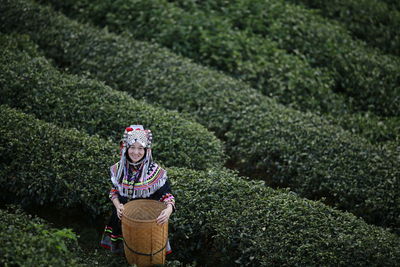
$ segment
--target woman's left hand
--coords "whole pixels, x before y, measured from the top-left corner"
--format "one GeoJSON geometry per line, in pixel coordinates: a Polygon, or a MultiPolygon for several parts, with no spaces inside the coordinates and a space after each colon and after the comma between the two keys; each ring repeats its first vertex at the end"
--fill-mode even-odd
{"type": "Polygon", "coordinates": [[[168,222],[170,216],[173,210],[171,205],[168,205],[166,209],[162,210],[162,211],[158,217],[157,219],[157,223],[160,224],[160,225],[165,223],[168,222]]]}

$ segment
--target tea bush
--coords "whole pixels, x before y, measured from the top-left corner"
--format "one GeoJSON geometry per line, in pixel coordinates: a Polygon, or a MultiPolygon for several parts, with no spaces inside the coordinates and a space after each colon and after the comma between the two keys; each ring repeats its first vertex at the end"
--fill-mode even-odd
{"type": "Polygon", "coordinates": [[[168,166],[176,166],[203,169],[214,166],[222,166],[225,159],[223,145],[216,137],[202,126],[185,119],[176,112],[167,111],[159,107],[154,107],[143,101],[135,99],[122,92],[113,90],[102,83],[82,77],[62,74],[47,62],[45,58],[35,55],[34,48],[26,51],[18,49],[18,43],[27,46],[26,37],[17,39],[4,36],[0,36],[0,42],[4,50],[0,59],[0,92],[1,98],[0,103],[9,105],[29,113],[33,113],[38,118],[55,123],[63,127],[73,127],[84,130],[90,134],[95,134],[112,139],[117,147],[122,135],[124,128],[132,124],[143,124],[154,131],[154,151],[158,158],[168,166]]]}
{"type": "MultiPolygon", "coordinates": [[[[114,257],[101,248],[97,249],[89,249],[80,247],[79,240],[79,236],[70,229],[65,228],[61,229],[54,228],[49,222],[38,217],[30,215],[15,206],[11,206],[4,210],[0,209],[0,223],[1,227],[0,240],[2,244],[0,248],[0,262],[1,266],[24,266],[28,267],[35,266],[86,266],[90,267],[97,266],[130,266],[123,257],[114,257]]],[[[175,265],[171,262],[166,266],[180,266],[175,265]]]]}
{"type": "Polygon", "coordinates": [[[348,131],[363,137],[367,139],[373,143],[378,145],[382,145],[386,142],[396,142],[400,145],[400,117],[379,117],[369,111],[364,113],[343,114],[339,116],[325,115],[324,118],[328,120],[333,124],[337,125],[348,131]]]}
{"type": "MultiPolygon", "coordinates": [[[[177,202],[177,211],[173,214],[170,227],[171,231],[171,240],[176,260],[183,262],[196,262],[202,265],[262,265],[355,265],[362,266],[384,264],[390,266],[398,262],[400,255],[400,241],[399,237],[375,226],[368,225],[362,220],[351,214],[338,211],[321,203],[303,199],[288,191],[279,191],[266,187],[262,181],[251,181],[225,169],[211,169],[207,171],[198,171],[174,167],[167,170],[177,202]]],[[[106,216],[111,206],[106,194],[111,183],[106,179],[107,161],[113,162],[113,145],[95,136],[89,136],[76,130],[61,130],[53,125],[39,121],[33,117],[0,105],[1,182],[2,198],[12,195],[11,199],[18,203],[27,202],[31,205],[53,205],[60,210],[60,216],[67,209],[76,205],[92,216],[106,216]],[[30,159],[31,164],[21,164],[22,160],[30,159]]]]}
{"type": "MultiPolygon", "coordinates": [[[[370,112],[351,115],[353,107],[352,100],[346,101],[343,95],[333,93],[329,88],[333,88],[332,80],[333,75],[324,68],[312,70],[303,55],[298,53],[290,55],[281,50],[277,49],[276,44],[266,36],[261,37],[251,33],[251,30],[240,31],[227,21],[228,16],[219,16],[212,8],[205,8],[207,1],[201,1],[202,6],[195,5],[193,1],[173,1],[191,12],[185,12],[162,0],[146,1],[126,1],[122,4],[117,1],[103,1],[99,2],[87,1],[60,2],[45,0],[41,2],[51,2],[57,7],[72,16],[84,19],[91,17],[94,23],[119,31],[126,29],[136,37],[159,42],[177,52],[190,57],[201,63],[213,66],[243,80],[265,94],[288,106],[302,110],[310,110],[315,113],[327,113],[334,123],[344,128],[371,139],[372,143],[391,140],[398,130],[389,119],[376,116],[369,116],[370,112]],[[202,12],[200,6],[207,11],[202,12]],[[147,15],[141,11],[146,10],[147,15]]],[[[105,77],[109,82],[113,78],[105,77]]],[[[46,42],[41,45],[46,47],[46,42]]],[[[399,116],[393,119],[398,120],[399,116]]]]}
{"type": "Polygon", "coordinates": [[[69,229],[57,229],[49,227],[46,222],[36,217],[33,217],[24,213],[20,210],[4,210],[0,209],[0,227],[1,225],[0,240],[1,244],[0,249],[0,266],[82,266],[77,255],[73,250],[77,245],[77,236],[69,229]]]}
{"type": "Polygon", "coordinates": [[[214,67],[248,83],[254,88],[284,104],[302,110],[309,110],[326,112],[334,110],[338,113],[342,107],[348,109],[343,98],[331,92],[332,81],[323,70],[311,68],[304,58],[289,54],[278,48],[276,43],[268,39],[262,38],[247,31],[237,31],[226,18],[196,10],[187,12],[164,0],[84,1],[40,1],[49,2],[73,16],[85,20],[90,18],[93,23],[103,26],[107,26],[110,30],[118,32],[127,30],[137,39],[152,41],[153,40],[171,49],[200,63],[214,67]]]}
{"type": "Polygon", "coordinates": [[[341,22],[343,26],[350,30],[355,36],[380,49],[387,53],[391,53],[400,57],[400,38],[398,30],[400,27],[400,12],[397,10],[391,7],[383,1],[375,0],[349,1],[340,0],[330,1],[290,0],[290,2],[307,6],[309,8],[314,8],[319,10],[321,15],[341,22]]]}
{"type": "Polygon", "coordinates": [[[248,181],[239,177],[234,173],[223,170],[204,172],[172,168],[168,171],[176,195],[178,208],[173,217],[173,236],[171,243],[179,259],[192,260],[192,255],[199,255],[199,265],[218,266],[290,266],[299,265],[303,266],[348,265],[354,266],[385,265],[395,265],[400,256],[400,246],[399,237],[388,233],[379,228],[370,225],[350,214],[337,211],[320,203],[302,199],[288,191],[275,191],[265,186],[262,182],[248,181]]]}
{"type": "MultiPolygon", "coordinates": [[[[81,267],[86,266],[90,267],[97,266],[113,266],[128,267],[133,265],[129,265],[124,257],[116,257],[109,252],[99,246],[91,249],[81,246],[79,240],[81,237],[71,230],[66,228],[58,229],[50,222],[36,216],[32,216],[16,206],[10,206],[5,209],[0,209],[0,225],[2,228],[0,235],[0,240],[3,244],[0,248],[0,264],[5,267],[14,266],[24,266],[28,267],[35,266],[79,266],[81,267]]],[[[183,266],[178,260],[167,262],[166,266],[183,266]]],[[[59,215],[64,216],[63,211],[59,215]]]]}
{"type": "MultiPolygon", "coordinates": [[[[353,39],[345,28],[304,8],[287,3],[282,0],[243,0],[231,1],[207,0],[196,2],[195,8],[205,10],[205,12],[214,12],[228,19],[238,28],[245,31],[251,31],[263,36],[268,37],[277,42],[279,47],[291,53],[303,55],[311,66],[329,70],[335,82],[335,91],[346,94],[353,106],[362,111],[370,110],[381,116],[400,116],[400,103],[399,99],[400,91],[400,75],[399,71],[400,65],[399,58],[383,54],[375,49],[368,48],[363,42],[353,39]]],[[[189,2],[188,7],[193,6],[193,1],[177,0],[178,3],[185,3],[189,2]]]]}
{"type": "Polygon", "coordinates": [[[0,16],[2,29],[29,33],[49,55],[70,71],[78,73],[85,71],[111,84],[116,88],[128,91],[133,95],[141,95],[151,102],[192,115],[192,117],[212,131],[226,143],[227,154],[231,157],[229,164],[244,174],[263,179],[274,185],[281,186],[289,186],[301,195],[316,199],[325,197],[328,203],[350,211],[372,223],[398,228],[400,224],[398,216],[399,200],[399,163],[395,152],[370,145],[366,140],[343,130],[310,113],[301,113],[278,104],[241,82],[206,68],[199,66],[156,45],[136,41],[126,36],[119,36],[72,21],[45,8],[25,2],[3,2],[2,7],[4,16],[0,16]],[[34,22],[28,22],[31,17],[36,17],[34,22]]]}
{"type": "Polygon", "coordinates": [[[400,11],[400,3],[396,0],[383,0],[383,2],[387,3],[387,5],[393,9],[398,9],[396,10],[400,11]]]}
{"type": "Polygon", "coordinates": [[[5,203],[12,202],[28,207],[33,205],[48,206],[61,210],[76,209],[81,209],[82,213],[91,215],[95,217],[106,212],[109,201],[107,194],[110,186],[109,182],[109,168],[113,163],[118,161],[118,152],[114,143],[95,136],[91,137],[87,133],[82,133],[75,129],[69,129],[40,121],[35,118],[1,104],[0,157],[1,161],[0,165],[1,189],[3,193],[0,198],[5,203]]]}

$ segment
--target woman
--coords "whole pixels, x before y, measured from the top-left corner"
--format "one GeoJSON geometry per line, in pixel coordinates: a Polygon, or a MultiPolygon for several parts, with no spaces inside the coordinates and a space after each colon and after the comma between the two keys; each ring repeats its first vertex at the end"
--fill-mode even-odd
{"type": "MultiPolygon", "coordinates": [[[[169,182],[167,178],[166,171],[156,164],[152,159],[151,147],[152,135],[150,130],[145,130],[142,125],[132,125],[126,128],[120,144],[121,154],[120,161],[110,167],[112,186],[109,196],[114,205],[113,212],[109,222],[105,229],[100,245],[106,248],[117,254],[123,254],[123,240],[121,226],[121,218],[124,208],[124,204],[133,199],[149,199],[158,200],[165,203],[166,207],[157,218],[157,223],[162,224],[167,222],[172,212],[175,211],[175,204],[174,197],[171,193],[169,182]]],[[[168,241],[167,248],[167,254],[172,252],[168,241]]]]}

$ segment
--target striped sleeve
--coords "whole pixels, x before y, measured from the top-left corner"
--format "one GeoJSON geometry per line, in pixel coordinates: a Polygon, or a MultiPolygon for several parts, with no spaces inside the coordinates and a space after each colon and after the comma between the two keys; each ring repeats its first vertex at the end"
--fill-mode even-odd
{"type": "Polygon", "coordinates": [[[116,198],[118,198],[119,194],[119,193],[118,189],[114,186],[113,185],[109,193],[109,198],[112,200],[116,198]]]}
{"type": "Polygon", "coordinates": [[[167,193],[165,194],[161,197],[160,201],[165,203],[166,205],[171,204],[173,208],[174,212],[176,208],[175,207],[175,200],[174,196],[170,193],[167,193]]]}
{"type": "MultiPolygon", "coordinates": [[[[113,184],[111,189],[109,193],[109,198],[112,200],[119,197],[119,191],[117,187],[113,184]]],[[[110,167],[111,181],[114,176],[115,178],[118,168],[118,163],[117,163],[110,167]]]]}
{"type": "Polygon", "coordinates": [[[176,209],[175,202],[175,198],[171,192],[171,189],[170,184],[168,179],[165,184],[158,190],[159,196],[159,201],[164,202],[166,205],[171,204],[174,212],[176,209]]]}

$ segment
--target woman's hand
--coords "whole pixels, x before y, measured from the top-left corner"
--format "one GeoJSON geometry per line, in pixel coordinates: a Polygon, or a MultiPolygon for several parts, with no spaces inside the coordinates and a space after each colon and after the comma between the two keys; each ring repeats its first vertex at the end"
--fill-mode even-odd
{"type": "Polygon", "coordinates": [[[172,205],[168,205],[166,209],[163,210],[160,214],[157,219],[157,224],[161,224],[160,225],[165,223],[168,222],[170,216],[173,210],[172,205]]]}
{"type": "Polygon", "coordinates": [[[124,205],[120,203],[120,204],[116,206],[117,214],[118,217],[121,221],[123,210],[124,212],[124,205]]]}

